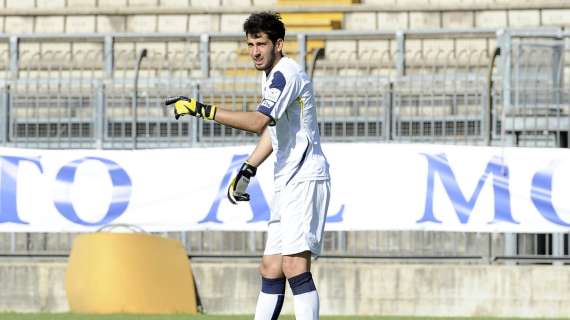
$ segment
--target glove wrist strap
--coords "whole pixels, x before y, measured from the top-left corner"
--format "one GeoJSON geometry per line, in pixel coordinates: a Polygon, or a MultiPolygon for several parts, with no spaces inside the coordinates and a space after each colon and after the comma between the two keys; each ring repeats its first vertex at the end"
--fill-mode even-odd
{"type": "Polygon", "coordinates": [[[207,117],[211,120],[215,120],[215,116],[217,111],[217,106],[213,105],[209,105],[209,117],[207,117]]]}
{"type": "Polygon", "coordinates": [[[240,169],[240,173],[241,171],[243,175],[248,177],[252,177],[256,175],[257,168],[253,166],[246,161],[246,162],[243,163],[241,168],[240,169]]]}
{"type": "Polygon", "coordinates": [[[198,102],[200,110],[198,112],[204,119],[209,120],[214,120],[217,107],[213,105],[206,104],[198,102]]]}

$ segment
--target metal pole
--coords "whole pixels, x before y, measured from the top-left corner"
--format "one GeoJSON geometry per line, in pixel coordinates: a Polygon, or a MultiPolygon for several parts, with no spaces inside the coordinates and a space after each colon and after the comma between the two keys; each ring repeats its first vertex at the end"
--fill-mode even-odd
{"type": "MultiPolygon", "coordinates": [[[[210,72],[210,35],[206,33],[200,35],[200,58],[201,74],[203,79],[209,78],[210,72]]],[[[201,123],[196,117],[191,117],[189,125],[189,134],[191,134],[191,145],[196,145],[200,141],[201,123]]],[[[200,93],[199,82],[196,82],[193,86],[193,91],[194,97],[201,100],[200,93]]]]}
{"type": "Polygon", "coordinates": [[[383,93],[383,98],[382,102],[383,106],[384,114],[382,127],[384,140],[387,141],[393,140],[393,122],[392,124],[393,118],[393,91],[394,87],[393,85],[393,81],[391,81],[385,85],[384,84],[382,95],[383,93]]]}
{"type": "MultiPolygon", "coordinates": [[[[564,66],[564,50],[565,46],[563,42],[562,45],[553,46],[553,56],[552,63],[553,77],[554,95],[553,100],[559,111],[561,108],[561,95],[563,86],[564,66]]],[[[564,244],[565,233],[554,233],[552,236],[553,247],[552,249],[554,257],[560,257],[564,256],[565,242],[564,244]]],[[[561,134],[560,130],[557,130],[557,139],[559,148],[568,148],[567,142],[562,144],[561,134]]],[[[563,265],[562,261],[555,261],[554,265],[563,265]]]]}
{"type": "Polygon", "coordinates": [[[250,253],[255,254],[256,252],[256,237],[259,232],[253,231],[249,231],[248,240],[249,238],[249,249],[250,253]]]}
{"type": "MultiPolygon", "coordinates": [[[[553,79],[554,93],[553,102],[559,111],[561,108],[561,95],[563,86],[564,66],[564,43],[561,45],[557,45],[553,47],[553,57],[552,61],[553,79]]],[[[552,233],[552,241],[553,245],[552,252],[554,257],[563,257],[564,253],[565,245],[564,241],[565,235],[564,233],[552,233]]],[[[561,142],[561,134],[560,130],[557,130],[557,139],[559,148],[568,148],[568,145],[564,145],[561,142]]],[[[563,265],[563,261],[555,261],[554,265],[563,265]]]]}
{"type": "MultiPolygon", "coordinates": [[[[501,134],[502,144],[505,148],[506,140],[506,114],[511,108],[511,86],[512,82],[511,49],[512,38],[509,32],[505,30],[499,30],[497,33],[497,37],[498,47],[500,48],[501,58],[500,70],[502,77],[503,103],[501,115],[501,134]]],[[[505,256],[513,257],[517,255],[517,235],[514,233],[505,233],[505,256]]]]}
{"type": "Polygon", "coordinates": [[[200,57],[201,73],[203,78],[208,78],[209,76],[210,67],[209,65],[210,38],[209,34],[201,34],[200,39],[200,57]]]}
{"type": "Polygon", "coordinates": [[[105,122],[105,84],[101,81],[99,81],[96,88],[95,110],[94,121],[94,134],[96,149],[102,149],[103,147],[104,136],[105,128],[104,130],[105,122]]]}
{"type": "Polygon", "coordinates": [[[114,65],[114,38],[111,36],[105,36],[104,43],[104,48],[105,74],[107,78],[111,78],[113,77],[114,65]]]}
{"type": "Polygon", "coordinates": [[[9,102],[10,98],[9,97],[10,87],[7,83],[4,87],[4,91],[0,95],[0,142],[5,145],[8,141],[9,123],[9,112],[8,114],[9,106],[9,102]]]}
{"type": "Polygon", "coordinates": [[[12,36],[11,35],[9,44],[10,56],[10,72],[12,79],[17,79],[18,77],[19,65],[19,38],[16,36],[12,36]]]}
{"type": "MultiPolygon", "coordinates": [[[[198,121],[197,117],[191,117],[189,125],[190,127],[188,131],[191,136],[191,145],[194,146],[201,140],[200,131],[201,133],[201,121],[198,121]]],[[[193,86],[193,96],[197,98],[195,99],[201,100],[200,92],[199,83],[195,83],[193,86]]]]}
{"type": "Polygon", "coordinates": [[[104,38],[104,46],[103,50],[104,58],[104,70],[107,81],[100,83],[100,85],[97,89],[97,100],[95,120],[96,121],[95,128],[95,132],[96,148],[101,149],[103,148],[104,138],[106,127],[106,121],[104,112],[105,108],[105,84],[112,88],[112,79],[114,75],[114,37],[110,35],[106,35],[104,38]]]}
{"type": "Polygon", "coordinates": [[[504,141],[506,133],[505,134],[506,122],[506,114],[511,108],[511,79],[512,75],[511,56],[511,37],[508,31],[502,30],[497,32],[497,38],[498,46],[500,47],[501,57],[500,71],[502,76],[502,87],[503,103],[501,115],[501,135],[503,146],[506,142],[504,141]]]}
{"type": "Polygon", "coordinates": [[[395,36],[396,38],[396,48],[397,46],[396,53],[395,62],[396,66],[397,76],[400,77],[404,76],[406,74],[405,49],[405,40],[406,36],[404,31],[397,31],[395,36]]]}
{"type": "Polygon", "coordinates": [[[496,60],[496,59],[501,53],[500,47],[496,47],[488,67],[487,80],[487,102],[488,104],[486,112],[485,119],[486,128],[483,130],[487,131],[484,138],[487,146],[491,146],[492,142],[493,134],[493,104],[494,100],[493,91],[493,72],[496,60]]]}
{"type": "Polygon", "coordinates": [[[317,64],[317,60],[322,57],[324,56],[324,48],[319,48],[315,50],[312,56],[312,59],[310,73],[310,78],[311,82],[313,82],[314,74],[317,64]]]}
{"type": "Polygon", "coordinates": [[[134,95],[132,103],[132,110],[133,120],[132,124],[131,135],[133,139],[133,149],[137,149],[137,130],[138,114],[137,110],[138,90],[138,83],[141,61],[142,63],[143,58],[147,56],[147,50],[145,47],[141,52],[138,58],[135,71],[134,88],[134,95]]]}
{"type": "Polygon", "coordinates": [[[187,244],[187,238],[186,231],[180,231],[180,240],[183,246],[186,253],[188,253],[187,244]]]}
{"type": "Polygon", "coordinates": [[[346,244],[346,231],[338,231],[337,234],[337,252],[340,253],[348,254],[346,244]]]}
{"type": "MultiPolygon", "coordinates": [[[[552,256],[555,257],[560,257],[564,256],[564,234],[562,233],[553,233],[552,236],[552,256]]],[[[552,263],[555,265],[563,265],[562,261],[556,261],[552,263]]]]}
{"type": "Polygon", "coordinates": [[[297,39],[299,51],[299,64],[300,64],[303,71],[307,70],[306,60],[307,50],[307,39],[306,34],[301,33],[297,35],[297,39]]]}
{"type": "Polygon", "coordinates": [[[10,248],[10,252],[13,254],[17,253],[16,252],[16,233],[14,232],[12,232],[10,236],[11,243],[10,248]]]}

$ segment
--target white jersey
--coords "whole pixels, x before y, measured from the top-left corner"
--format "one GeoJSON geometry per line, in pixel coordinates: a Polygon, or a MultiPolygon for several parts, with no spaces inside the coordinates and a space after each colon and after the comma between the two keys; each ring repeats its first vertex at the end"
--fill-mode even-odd
{"type": "Polygon", "coordinates": [[[312,180],[329,180],[329,166],[321,148],[316,109],[312,84],[307,75],[295,61],[287,57],[282,57],[278,63],[274,66],[269,74],[262,79],[262,101],[256,110],[272,118],[269,127],[273,148],[276,158],[274,169],[276,192],[292,182],[312,180]]]}

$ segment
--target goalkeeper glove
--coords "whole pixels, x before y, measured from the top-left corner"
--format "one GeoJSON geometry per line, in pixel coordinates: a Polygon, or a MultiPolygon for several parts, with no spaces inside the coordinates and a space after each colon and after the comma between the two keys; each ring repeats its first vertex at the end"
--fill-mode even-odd
{"type": "Polygon", "coordinates": [[[209,120],[214,120],[217,108],[216,106],[204,104],[194,99],[183,96],[175,96],[171,97],[168,97],[165,102],[165,105],[169,105],[174,104],[174,113],[176,121],[180,117],[186,115],[190,115],[202,118],[209,120]]]}
{"type": "Polygon", "coordinates": [[[227,194],[229,200],[232,204],[236,204],[238,200],[239,201],[249,201],[250,197],[246,190],[248,186],[250,179],[255,176],[257,168],[245,162],[241,167],[237,175],[232,180],[229,186],[227,194]]]}

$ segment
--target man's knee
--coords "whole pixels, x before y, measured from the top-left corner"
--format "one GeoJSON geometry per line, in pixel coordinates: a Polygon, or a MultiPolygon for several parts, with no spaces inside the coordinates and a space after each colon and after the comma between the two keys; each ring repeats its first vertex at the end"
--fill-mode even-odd
{"type": "Polygon", "coordinates": [[[287,278],[290,278],[303,273],[310,271],[310,253],[309,251],[297,254],[283,257],[283,263],[282,268],[283,272],[287,278]]]}
{"type": "Polygon", "coordinates": [[[280,259],[268,258],[263,258],[260,264],[258,270],[262,277],[274,279],[272,278],[280,278],[284,276],[282,268],[282,260],[280,259]]]}

